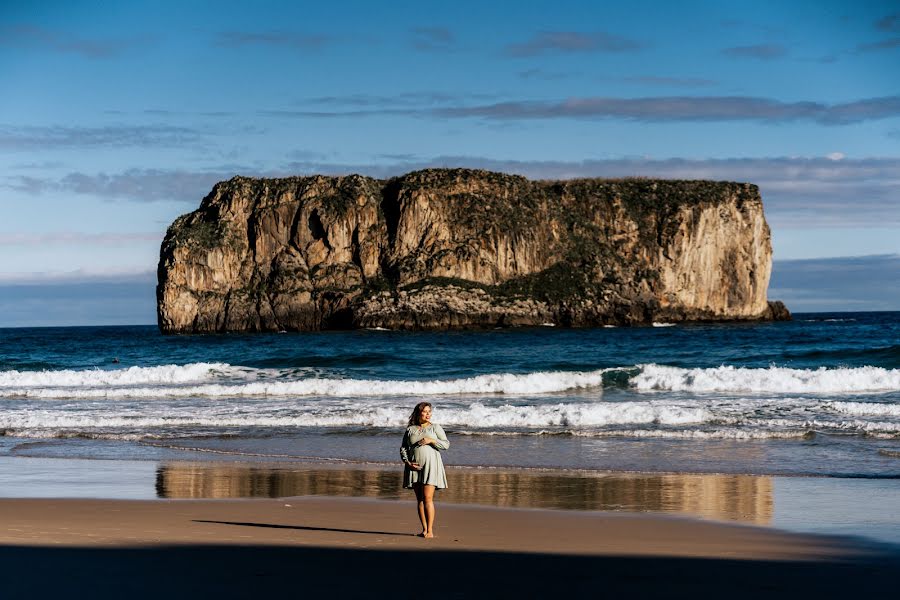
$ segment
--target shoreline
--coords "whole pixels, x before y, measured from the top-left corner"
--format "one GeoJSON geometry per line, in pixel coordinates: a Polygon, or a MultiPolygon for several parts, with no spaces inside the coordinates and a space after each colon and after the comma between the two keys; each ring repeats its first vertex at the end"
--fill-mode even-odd
{"type": "MultiPolygon", "coordinates": [[[[744,524],[792,532],[857,537],[900,546],[900,516],[889,508],[900,504],[900,481],[889,479],[854,479],[717,474],[636,473],[462,468],[447,467],[450,488],[437,493],[439,505],[508,509],[533,509],[567,513],[603,512],[611,514],[661,515],[696,519],[707,522],[744,524]]],[[[412,494],[400,487],[401,469],[386,469],[379,465],[345,464],[124,460],[0,456],[0,498],[195,500],[273,499],[292,497],[365,498],[395,502],[407,502],[412,494]]]]}

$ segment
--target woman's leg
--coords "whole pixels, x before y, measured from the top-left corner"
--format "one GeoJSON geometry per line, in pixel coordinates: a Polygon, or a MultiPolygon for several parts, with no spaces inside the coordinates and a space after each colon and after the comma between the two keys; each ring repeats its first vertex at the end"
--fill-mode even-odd
{"type": "Polygon", "coordinates": [[[421,536],[424,537],[428,530],[427,525],[425,507],[425,503],[423,487],[422,483],[414,483],[413,486],[416,496],[417,502],[417,509],[420,521],[422,525],[422,532],[421,536]]]}
{"type": "Polygon", "coordinates": [[[435,509],[433,500],[435,489],[435,485],[421,485],[423,496],[424,512],[425,520],[422,522],[427,526],[423,537],[433,537],[433,525],[435,517],[435,509]]]}

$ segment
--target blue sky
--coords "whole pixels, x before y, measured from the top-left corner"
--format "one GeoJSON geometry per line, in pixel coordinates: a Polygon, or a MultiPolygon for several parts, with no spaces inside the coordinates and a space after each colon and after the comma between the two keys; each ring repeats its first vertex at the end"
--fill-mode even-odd
{"type": "Polygon", "coordinates": [[[895,282],[900,278],[900,10],[898,2],[522,2],[516,3],[228,2],[69,2],[2,3],[0,16],[0,325],[154,323],[153,280],[159,245],[168,223],[195,208],[214,182],[234,176],[358,172],[385,177],[428,166],[473,166],[520,173],[532,177],[645,176],[739,180],[760,184],[773,234],[776,262],[770,297],[782,297],[794,310],[900,310],[895,282]]]}

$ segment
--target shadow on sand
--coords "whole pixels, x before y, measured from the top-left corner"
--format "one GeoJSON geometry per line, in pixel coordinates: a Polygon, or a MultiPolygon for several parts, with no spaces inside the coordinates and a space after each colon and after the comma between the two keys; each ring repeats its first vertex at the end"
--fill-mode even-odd
{"type": "Polygon", "coordinates": [[[391,532],[334,528],[291,525],[243,522],[238,522],[207,520],[193,520],[193,522],[200,523],[222,524],[227,525],[264,528],[283,529],[313,531],[323,531],[345,533],[352,533],[388,536],[417,537],[415,534],[391,532]]]}
{"type": "Polygon", "coordinates": [[[179,546],[136,548],[101,548],[0,546],[0,598],[55,598],[77,597],[94,599],[263,598],[276,595],[293,598],[321,597],[394,598],[418,595],[417,585],[430,596],[445,598],[531,598],[540,597],[635,598],[789,598],[804,597],[827,598],[872,597],[895,594],[900,577],[897,561],[893,558],[854,562],[744,561],[674,558],[600,557],[432,550],[406,551],[256,546],[179,546]]]}

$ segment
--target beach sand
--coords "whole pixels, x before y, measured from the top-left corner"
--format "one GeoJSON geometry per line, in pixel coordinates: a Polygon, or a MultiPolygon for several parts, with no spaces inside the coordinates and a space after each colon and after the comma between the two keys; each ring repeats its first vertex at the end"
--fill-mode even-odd
{"type": "Polygon", "coordinates": [[[72,596],[98,598],[201,597],[234,598],[287,593],[295,597],[346,596],[381,597],[426,594],[441,597],[538,597],[552,595],[628,593],[632,596],[761,598],[800,596],[833,597],[885,592],[900,582],[897,558],[881,549],[838,538],[792,534],[773,529],[677,517],[585,511],[581,512],[439,504],[435,540],[418,539],[414,502],[311,496],[279,499],[192,500],[0,499],[0,598],[72,596]]]}

